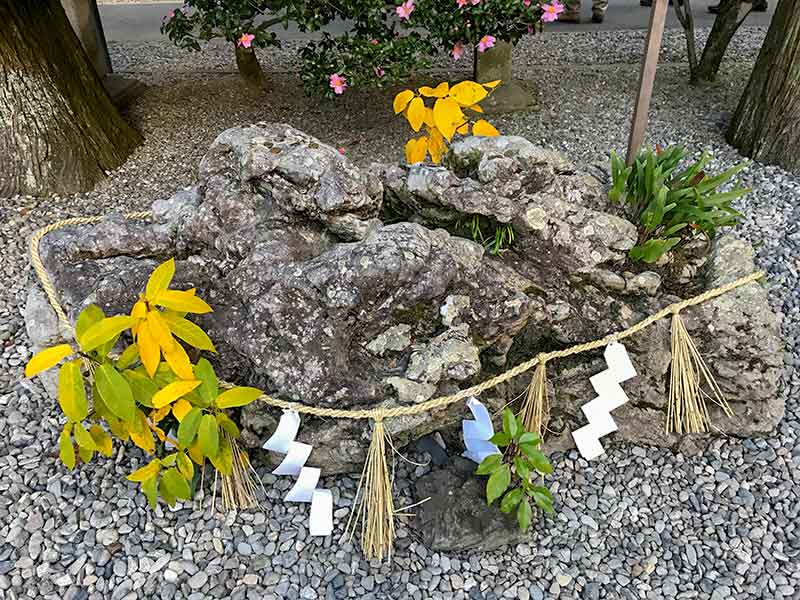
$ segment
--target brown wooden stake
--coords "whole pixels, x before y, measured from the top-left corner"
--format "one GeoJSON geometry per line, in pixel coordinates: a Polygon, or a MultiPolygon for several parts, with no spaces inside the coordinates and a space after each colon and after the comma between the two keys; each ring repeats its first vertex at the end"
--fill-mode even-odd
{"type": "Polygon", "coordinates": [[[635,158],[643,142],[648,120],[648,116],[659,56],[668,7],[668,0],[654,0],[651,10],[649,28],[646,40],[646,47],[641,69],[639,85],[633,117],[628,147],[627,163],[631,164],[635,158]]]}

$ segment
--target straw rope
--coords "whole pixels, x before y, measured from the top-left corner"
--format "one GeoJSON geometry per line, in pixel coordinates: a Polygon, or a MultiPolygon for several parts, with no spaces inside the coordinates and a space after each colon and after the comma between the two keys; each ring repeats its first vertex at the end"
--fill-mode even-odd
{"type": "MultiPolygon", "coordinates": [[[[258,398],[268,405],[309,415],[322,417],[360,419],[370,419],[379,422],[387,418],[415,415],[446,407],[493,388],[553,359],[558,359],[602,348],[610,343],[636,334],[665,317],[678,313],[683,309],[701,304],[764,277],[764,273],[759,271],[712,289],[693,297],[669,305],[625,330],[607,335],[598,339],[559,350],[540,354],[496,376],[451,395],[437,397],[415,405],[352,410],[310,406],[277,398],[264,394],[258,398]]],[[[35,231],[30,240],[31,261],[37,276],[60,322],[68,331],[72,331],[72,326],[61,304],[51,279],[44,266],[39,253],[40,242],[49,233],[67,227],[99,223],[106,215],[63,219],[35,231]]],[[[148,211],[124,213],[125,219],[136,220],[150,218],[153,214],[148,211]]],[[[220,382],[222,386],[233,387],[230,383],[220,382]]]]}

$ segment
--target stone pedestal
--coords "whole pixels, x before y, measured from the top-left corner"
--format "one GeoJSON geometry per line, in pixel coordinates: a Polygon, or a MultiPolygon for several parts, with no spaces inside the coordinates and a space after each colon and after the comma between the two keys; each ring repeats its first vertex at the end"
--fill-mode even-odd
{"type": "Polygon", "coordinates": [[[474,80],[478,82],[488,82],[500,79],[502,82],[487,99],[481,102],[481,106],[486,113],[498,113],[528,110],[534,108],[536,103],[534,97],[522,83],[513,79],[512,66],[512,59],[513,45],[507,42],[498,41],[495,46],[483,53],[475,51],[474,64],[474,80]]]}

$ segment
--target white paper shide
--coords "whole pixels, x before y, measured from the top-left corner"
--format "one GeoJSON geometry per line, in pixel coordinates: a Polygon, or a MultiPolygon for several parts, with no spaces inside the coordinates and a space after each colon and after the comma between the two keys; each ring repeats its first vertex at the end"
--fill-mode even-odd
{"type": "Polygon", "coordinates": [[[488,411],[484,405],[472,396],[466,403],[473,415],[474,420],[462,420],[462,426],[465,448],[463,456],[479,464],[489,455],[500,453],[499,447],[489,441],[494,434],[493,424],[488,411]]]}
{"type": "Polygon", "coordinates": [[[581,455],[588,460],[596,458],[605,452],[599,439],[617,430],[617,426],[611,414],[613,410],[628,402],[628,398],[620,384],[636,376],[636,371],[623,344],[617,342],[613,342],[605,348],[604,357],[608,368],[590,378],[590,382],[598,396],[582,406],[582,410],[589,424],[572,432],[572,436],[581,455]]]}
{"type": "Polygon", "coordinates": [[[322,536],[331,535],[333,528],[333,505],[331,491],[324,489],[316,489],[321,473],[320,468],[304,466],[312,451],[311,445],[295,441],[300,425],[300,415],[295,411],[284,411],[273,435],[264,444],[262,448],[286,455],[281,463],[273,470],[273,474],[294,476],[298,479],[284,498],[284,502],[298,502],[311,503],[309,522],[310,535],[322,536]]]}

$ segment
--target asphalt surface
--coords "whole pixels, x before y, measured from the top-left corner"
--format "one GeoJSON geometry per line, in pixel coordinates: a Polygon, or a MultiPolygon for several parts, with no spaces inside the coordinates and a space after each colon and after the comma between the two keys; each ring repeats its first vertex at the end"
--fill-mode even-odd
{"type": "MultiPolygon", "coordinates": [[[[163,2],[148,2],[146,3],[124,3],[100,4],[99,8],[106,37],[108,41],[148,41],[166,39],[160,34],[159,29],[163,16],[171,9],[180,7],[181,3],[163,2]]],[[[590,22],[592,4],[590,0],[583,0],[582,10],[583,22],[579,24],[554,23],[545,27],[551,31],[588,30],[614,30],[647,29],[650,9],[639,6],[639,0],[610,0],[605,20],[601,25],[590,22]]],[[[710,27],[714,18],[705,8],[715,0],[695,1],[694,9],[696,28],[710,27]]],[[[767,13],[751,13],[746,22],[749,25],[768,25],[777,2],[771,0],[767,13]]],[[[310,39],[318,36],[315,34],[303,33],[291,26],[285,32],[281,26],[276,27],[282,39],[310,39]]],[[[330,31],[344,31],[347,27],[346,21],[331,24],[330,31]]],[[[681,27],[670,9],[668,27],[681,27]]]]}

